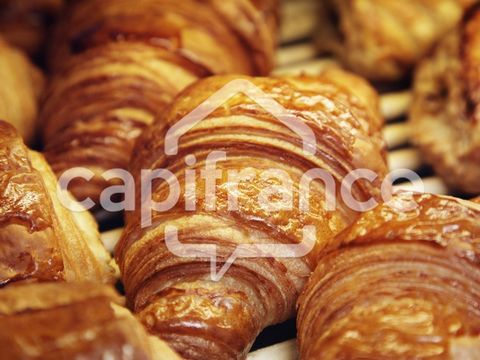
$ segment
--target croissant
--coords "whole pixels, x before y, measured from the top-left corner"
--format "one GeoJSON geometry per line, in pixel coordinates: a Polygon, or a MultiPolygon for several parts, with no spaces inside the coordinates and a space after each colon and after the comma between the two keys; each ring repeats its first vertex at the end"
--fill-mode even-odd
{"type": "Polygon", "coordinates": [[[128,310],[122,307],[123,299],[109,286],[87,283],[38,283],[36,284],[25,284],[9,287],[0,291],[0,317],[2,324],[0,328],[0,343],[2,347],[2,357],[10,359],[119,359],[181,360],[163,341],[152,336],[148,336],[141,325],[128,310]]]}
{"type": "Polygon", "coordinates": [[[41,73],[27,58],[22,52],[9,45],[0,37],[0,76],[1,80],[0,89],[0,119],[8,121],[16,127],[26,142],[30,144],[34,141],[34,137],[36,128],[36,121],[38,110],[38,101],[43,90],[44,83],[44,79],[41,73]]]}
{"type": "Polygon", "coordinates": [[[114,273],[110,265],[111,258],[101,244],[97,226],[89,212],[71,212],[61,203],[57,195],[57,180],[42,155],[26,148],[18,134],[10,124],[0,120],[0,286],[19,281],[45,281],[54,280],[112,282],[114,273]]]}
{"type": "Polygon", "coordinates": [[[378,81],[387,81],[398,80],[406,76],[418,61],[429,52],[437,40],[441,38],[460,21],[464,10],[477,0],[406,0],[402,1],[388,0],[384,1],[374,0],[321,0],[320,5],[320,16],[318,30],[318,46],[321,51],[332,53],[348,68],[370,79],[378,81]]]}
{"type": "Polygon", "coordinates": [[[445,196],[403,193],[394,197],[391,201],[363,214],[355,224],[345,230],[330,244],[330,248],[343,247],[322,257],[299,300],[299,309],[297,321],[300,359],[477,359],[479,352],[480,313],[478,306],[480,299],[480,276],[478,244],[480,237],[480,204],[445,196]]]}
{"type": "Polygon", "coordinates": [[[465,192],[476,194],[480,193],[480,185],[478,181],[480,177],[480,76],[478,69],[480,65],[480,7],[476,6],[469,14],[460,26],[443,39],[432,55],[423,61],[416,72],[414,86],[414,99],[410,114],[413,142],[419,147],[426,162],[430,164],[451,188],[465,192]]]}
{"type": "MultiPolygon", "coordinates": [[[[353,196],[362,201],[380,194],[380,183],[387,172],[380,133],[382,120],[378,111],[378,98],[374,91],[365,81],[337,69],[317,77],[257,78],[234,76],[217,76],[201,80],[182,92],[160,118],[141,135],[134,150],[130,170],[136,180],[136,211],[127,213],[125,231],[115,250],[115,256],[120,268],[129,306],[148,329],[165,340],[185,359],[244,359],[257,334],[266,326],[284,321],[293,315],[296,298],[315,263],[316,253],[322,250],[326,240],[346,227],[358,215],[339,198],[335,211],[327,211],[326,204],[328,200],[323,181],[313,182],[306,211],[299,206],[300,178],[310,169],[323,169],[337,186],[352,169],[366,168],[376,172],[379,177],[372,182],[360,180],[352,185],[353,196]],[[146,182],[142,176],[148,169],[170,171],[179,184],[177,201],[168,211],[152,210],[146,194],[142,191],[146,182]],[[219,106],[180,138],[177,155],[168,156],[164,148],[178,129],[184,129],[186,125],[181,119],[195,109],[203,109],[201,104],[226,86],[231,88],[219,106]],[[311,129],[316,143],[312,144],[314,155],[305,150],[301,136],[275,117],[283,114],[268,111],[262,107],[271,100],[281,105],[288,116],[296,116],[299,123],[311,129]],[[226,157],[216,162],[213,196],[207,181],[202,179],[213,154],[224,151],[226,157]],[[183,251],[183,245],[167,244],[167,234],[173,226],[179,242],[191,250],[183,251]],[[267,249],[287,248],[297,257],[284,258],[267,249]],[[281,176],[291,179],[291,207],[281,193],[290,189],[281,176]],[[248,90],[265,92],[267,98],[252,98],[248,90]],[[232,260],[231,255],[243,247],[244,256],[232,260]],[[260,249],[252,249],[252,245],[265,245],[260,249]],[[216,253],[216,265],[209,260],[216,253]],[[273,185],[279,185],[280,189],[269,189],[273,185]]],[[[167,182],[157,180],[151,182],[152,200],[159,201],[169,197],[167,182]]],[[[334,189],[330,194],[340,197],[334,189]]]]}
{"type": "Polygon", "coordinates": [[[224,1],[220,0],[137,0],[134,6],[127,0],[88,0],[75,3],[64,17],[53,40],[50,59],[55,75],[48,90],[41,116],[46,157],[57,175],[72,167],[86,167],[95,174],[91,181],[75,180],[69,188],[78,199],[89,197],[98,204],[100,192],[109,185],[115,184],[115,180],[106,180],[100,175],[112,168],[127,169],[134,141],[141,132],[181,90],[198,79],[213,74],[226,73],[267,74],[272,67],[275,44],[275,30],[277,25],[276,0],[253,1],[249,0],[224,1]]]}
{"type": "Polygon", "coordinates": [[[63,5],[63,0],[0,0],[0,33],[12,44],[20,48],[31,55],[38,55],[46,39],[48,23],[59,13],[63,5]]]}

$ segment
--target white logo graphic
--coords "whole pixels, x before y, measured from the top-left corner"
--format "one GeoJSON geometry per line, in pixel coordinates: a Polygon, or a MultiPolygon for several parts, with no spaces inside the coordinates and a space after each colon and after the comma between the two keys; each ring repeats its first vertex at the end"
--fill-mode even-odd
{"type": "MultiPolygon", "coordinates": [[[[223,104],[237,94],[243,94],[254,101],[275,118],[295,133],[302,139],[303,151],[311,156],[315,155],[316,149],[316,138],[314,133],[302,120],[291,114],[280,104],[247,79],[236,79],[225,85],[169,129],[165,139],[165,155],[176,155],[178,151],[178,143],[180,138],[197,124],[207,117],[223,104]]],[[[175,255],[183,257],[204,257],[209,253],[211,268],[211,278],[216,281],[222,278],[225,273],[237,258],[267,257],[284,258],[302,257],[308,254],[314,247],[316,240],[316,226],[310,225],[303,228],[302,242],[295,244],[239,244],[217,273],[217,246],[213,244],[183,244],[179,241],[177,229],[173,226],[167,226],[165,232],[165,240],[167,248],[175,255]]]]}
{"type": "MultiPolygon", "coordinates": [[[[164,151],[166,156],[177,156],[180,138],[237,94],[244,94],[289,129],[301,139],[303,151],[306,157],[315,157],[317,145],[315,134],[310,127],[250,81],[243,79],[236,79],[226,84],[169,129],[164,140],[164,151]]],[[[300,258],[312,251],[316,242],[316,226],[311,224],[303,226],[301,243],[292,244],[260,243],[238,244],[218,270],[218,246],[214,244],[184,244],[179,240],[178,228],[168,223],[165,227],[165,243],[170,252],[179,257],[210,258],[211,279],[217,281],[222,278],[237,258],[300,258]]],[[[336,181],[331,173],[321,168],[312,168],[303,174],[298,185],[298,211],[305,213],[309,212],[310,185],[313,180],[321,181],[325,190],[325,211],[335,211],[338,192],[342,199],[342,204],[357,212],[364,212],[372,209],[379,204],[373,197],[363,202],[357,200],[352,194],[353,183],[362,179],[373,183],[379,175],[369,169],[355,169],[342,178],[340,192],[336,188],[336,181]]],[[[167,212],[177,205],[181,195],[181,185],[176,176],[169,169],[142,169],[140,182],[141,198],[141,228],[152,226],[152,212],[167,212]],[[162,179],[169,188],[168,197],[161,202],[154,201],[152,197],[152,182],[156,179],[162,179]]],[[[100,197],[100,204],[105,211],[135,210],[135,195],[134,178],[128,171],[120,169],[111,169],[100,175],[107,181],[118,179],[122,181],[124,185],[113,185],[104,189],[100,197]],[[121,195],[122,201],[113,203],[116,194],[121,195]]],[[[271,186],[268,191],[260,192],[257,201],[263,211],[268,212],[293,210],[293,182],[288,173],[280,169],[268,169],[259,174],[262,181],[274,178],[280,180],[283,186],[271,186]],[[273,193],[281,195],[282,201],[275,202],[268,200],[273,193]]],[[[67,190],[69,182],[76,178],[81,178],[88,181],[96,175],[88,168],[73,168],[62,174],[57,185],[58,198],[64,206],[73,211],[81,211],[92,208],[95,204],[89,197],[80,202],[73,201],[67,190]]],[[[216,211],[216,180],[222,176],[221,172],[217,167],[217,163],[227,159],[227,152],[213,150],[206,156],[205,168],[200,171],[205,181],[205,211],[216,211]]],[[[423,183],[417,174],[407,169],[395,169],[383,180],[381,188],[382,199],[388,204],[392,194],[392,181],[403,178],[417,185],[415,191],[424,192],[423,183]]],[[[240,171],[228,170],[228,184],[233,188],[228,190],[228,211],[238,211],[237,199],[239,180],[251,179],[257,175],[253,168],[245,168],[240,171]]],[[[196,205],[195,170],[185,168],[185,211],[195,211],[196,205]]],[[[412,201],[407,203],[392,204],[399,211],[410,211],[417,205],[412,201]]],[[[195,165],[196,159],[192,153],[184,157],[187,167],[195,165]]]]}

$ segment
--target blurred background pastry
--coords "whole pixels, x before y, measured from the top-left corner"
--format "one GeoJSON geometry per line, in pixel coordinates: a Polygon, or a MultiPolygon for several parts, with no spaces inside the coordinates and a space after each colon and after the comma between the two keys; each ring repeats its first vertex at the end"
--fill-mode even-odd
{"type": "Polygon", "coordinates": [[[454,191],[475,194],[480,194],[480,28],[480,5],[470,10],[463,22],[443,38],[432,54],[421,62],[415,74],[413,100],[410,116],[410,125],[413,142],[420,149],[422,157],[442,178],[454,191]]]}
{"type": "Polygon", "coordinates": [[[318,24],[318,33],[317,44],[320,51],[334,54],[346,67],[372,80],[379,81],[390,81],[402,79],[412,70],[417,62],[432,49],[436,41],[440,39],[460,21],[466,8],[476,0],[320,0],[320,18],[318,24]]]}
{"type": "Polygon", "coordinates": [[[278,12],[276,0],[251,1],[247,0],[222,1],[218,0],[139,0],[132,6],[131,0],[89,0],[74,2],[63,17],[52,41],[49,57],[53,78],[47,91],[41,117],[46,157],[58,177],[68,168],[85,167],[93,171],[96,176],[90,181],[72,182],[69,188],[76,197],[82,200],[89,197],[97,203],[102,190],[119,179],[106,181],[99,175],[112,168],[127,168],[134,142],[143,129],[151,123],[183,88],[201,78],[214,74],[266,74],[273,68],[278,12]]]}
{"type": "Polygon", "coordinates": [[[35,135],[38,128],[37,123],[39,101],[44,88],[44,77],[40,70],[34,65],[31,62],[23,52],[9,44],[0,37],[0,120],[4,120],[9,122],[16,127],[26,143],[30,145],[36,143],[35,135]]]}
{"type": "Polygon", "coordinates": [[[59,13],[63,6],[65,0],[0,0],[0,34],[9,42],[13,45],[21,49],[31,56],[38,56],[42,51],[48,38],[48,26],[59,13]]]}

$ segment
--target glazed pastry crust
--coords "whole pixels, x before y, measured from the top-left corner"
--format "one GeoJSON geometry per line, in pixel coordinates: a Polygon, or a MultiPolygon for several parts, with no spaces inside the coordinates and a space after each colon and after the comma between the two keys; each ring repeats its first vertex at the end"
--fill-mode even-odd
{"type": "Polygon", "coordinates": [[[450,197],[425,194],[402,194],[394,197],[392,201],[362,215],[357,222],[341,233],[331,247],[343,246],[322,258],[299,300],[298,327],[298,337],[301,359],[373,358],[390,359],[409,359],[413,358],[446,359],[475,358],[478,348],[480,313],[477,306],[480,294],[479,281],[480,277],[478,243],[480,236],[480,206],[475,203],[450,197]]]}
{"type": "Polygon", "coordinates": [[[413,141],[419,147],[424,158],[452,189],[474,194],[480,193],[480,120],[480,31],[480,13],[478,5],[459,27],[445,37],[432,55],[421,63],[416,73],[414,87],[414,100],[410,115],[413,141]]]}
{"type": "Polygon", "coordinates": [[[91,215],[86,211],[74,213],[66,209],[57,198],[57,180],[41,154],[28,150],[12,126],[4,122],[0,122],[0,177],[1,181],[0,206],[0,237],[1,241],[0,272],[0,281],[2,285],[24,280],[33,281],[60,280],[73,281],[77,280],[107,282],[113,281],[113,271],[109,264],[111,259],[101,243],[96,223],[91,215]]]}
{"type": "Polygon", "coordinates": [[[107,286],[89,283],[45,283],[13,286],[0,291],[0,319],[2,323],[0,330],[0,341],[4,357],[11,359],[65,359],[78,358],[101,359],[105,358],[114,359],[178,360],[180,359],[163,341],[147,335],[140,323],[122,306],[123,300],[113,289],[107,286]]]}
{"type": "MultiPolygon", "coordinates": [[[[233,76],[218,76],[205,79],[192,85],[179,95],[163,116],[142,134],[136,145],[130,168],[136,179],[137,210],[127,214],[125,232],[116,249],[116,258],[121,270],[129,305],[149,330],[166,340],[184,357],[190,359],[240,359],[245,357],[257,334],[266,326],[286,320],[293,315],[296,298],[328,239],[340,231],[356,217],[355,213],[339,200],[336,212],[325,211],[325,192],[321,181],[312,185],[310,209],[304,212],[299,209],[298,200],[300,176],[311,168],[326,169],[338,183],[353,168],[370,168],[380,176],[374,183],[358,181],[352,190],[359,200],[379,195],[379,184],[387,171],[379,129],[382,121],[378,111],[378,98],[366,82],[346,73],[336,70],[313,78],[305,76],[288,78],[256,78],[233,76]],[[237,93],[180,138],[178,155],[166,156],[164,150],[166,133],[171,127],[215,92],[231,82],[240,80],[249,82],[270,96],[311,128],[317,140],[316,155],[308,155],[303,150],[300,137],[245,94],[237,93]],[[239,244],[298,244],[302,242],[303,226],[316,224],[316,246],[309,255],[299,258],[238,258],[219,282],[211,281],[209,254],[195,258],[175,256],[165,243],[166,226],[177,226],[180,243],[215,245],[218,257],[218,271],[239,244]],[[180,184],[179,201],[167,212],[152,212],[152,226],[142,226],[141,209],[148,210],[145,203],[141,204],[141,169],[165,169],[173,172],[180,184]],[[196,206],[194,210],[186,210],[185,183],[185,155],[195,155],[196,163],[188,168],[200,175],[210,151],[226,151],[227,159],[216,164],[221,176],[216,182],[216,201],[214,210],[208,210],[205,182],[196,176],[196,206]],[[264,171],[273,168],[288,174],[292,178],[294,198],[293,208],[270,212],[259,204],[259,195],[275,181],[261,176],[264,171]],[[253,175],[248,181],[240,180],[236,187],[227,172],[249,170],[253,175]],[[236,193],[238,209],[229,209],[229,191],[236,193]],[[351,82],[358,83],[355,92],[349,90],[351,82]]],[[[169,189],[164,181],[153,181],[152,198],[156,201],[166,198],[169,189]]]]}

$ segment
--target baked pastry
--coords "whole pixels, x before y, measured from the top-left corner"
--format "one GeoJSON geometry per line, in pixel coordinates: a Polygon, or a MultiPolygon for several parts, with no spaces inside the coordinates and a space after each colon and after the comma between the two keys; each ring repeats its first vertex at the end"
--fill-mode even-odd
{"type": "Polygon", "coordinates": [[[351,223],[357,215],[339,196],[339,184],[350,171],[361,168],[372,169],[379,177],[372,182],[361,180],[353,184],[352,195],[360,201],[380,195],[380,184],[387,171],[380,132],[381,120],[378,110],[378,98],[374,90],[364,81],[337,69],[317,77],[257,78],[234,76],[216,76],[199,81],[180,94],[158,120],[141,135],[135,148],[130,170],[136,180],[136,211],[126,213],[126,228],[115,252],[126,291],[128,304],[149,331],[165,340],[186,359],[244,359],[258,333],[266,326],[284,321],[293,315],[295,300],[327,240],[351,223]],[[230,89],[221,105],[180,137],[177,155],[168,155],[165,149],[186,125],[183,118],[209,97],[225,87],[230,89]],[[156,169],[170,171],[178,181],[178,201],[167,211],[152,211],[148,198],[157,201],[169,198],[169,187],[165,181],[152,181],[152,197],[145,194],[147,180],[141,174],[156,169]],[[301,180],[306,172],[315,168],[323,170],[330,175],[336,189],[326,189],[322,181],[312,181],[310,196],[304,199],[309,205],[307,210],[299,205],[301,180]],[[297,123],[312,130],[316,143],[302,141],[302,137],[276,118],[285,114],[297,116],[297,123]],[[267,111],[257,101],[264,105],[269,102],[263,97],[252,99],[250,91],[262,91],[287,110],[280,113],[267,111]],[[203,177],[212,159],[223,151],[226,158],[217,160],[213,190],[203,177]],[[289,247],[281,254],[250,248],[252,244],[260,245],[273,244],[274,249],[289,247]],[[243,251],[253,257],[239,256],[229,268],[229,256],[237,249],[247,246],[243,251]],[[165,240],[173,226],[179,241],[191,250],[165,240]],[[328,210],[328,193],[338,200],[335,210],[328,210]],[[220,279],[212,280],[210,257],[217,256],[213,270],[220,279]],[[291,180],[291,188],[283,181],[282,174],[291,180]],[[282,194],[292,194],[290,206],[282,194]],[[304,144],[309,144],[314,154],[305,150],[304,144]],[[199,244],[211,244],[209,250],[199,244]],[[271,185],[279,185],[280,189],[271,189],[271,185]],[[192,257],[192,248],[198,257],[192,257]]]}
{"type": "Polygon", "coordinates": [[[20,48],[31,55],[37,55],[43,46],[47,36],[47,27],[50,20],[56,16],[62,8],[63,4],[63,0],[0,0],[0,33],[13,45],[20,48]]]}
{"type": "Polygon", "coordinates": [[[22,52],[12,47],[0,37],[0,119],[12,123],[18,130],[26,142],[31,144],[34,140],[38,110],[38,102],[43,90],[44,84],[43,74],[36,68],[22,52]]]}
{"type": "Polygon", "coordinates": [[[58,176],[71,167],[86,167],[96,174],[90,182],[79,180],[72,183],[69,189],[79,199],[92,198],[97,204],[102,190],[120,180],[106,180],[100,175],[111,168],[127,169],[132,147],[137,136],[183,88],[204,76],[225,73],[266,74],[272,68],[275,45],[275,32],[277,24],[276,0],[253,1],[249,0],[224,1],[220,0],[143,0],[135,2],[135,7],[127,0],[90,0],[76,2],[62,19],[54,38],[50,55],[50,62],[55,75],[47,94],[41,117],[44,127],[45,155],[58,176]]]}
{"type": "Polygon", "coordinates": [[[81,53],[90,48],[113,42],[129,41],[146,43],[156,47],[169,50],[174,54],[180,55],[191,63],[200,66],[210,73],[241,73],[264,74],[269,72],[273,66],[273,55],[275,48],[278,17],[278,0],[236,0],[227,2],[220,0],[185,0],[180,2],[171,0],[143,0],[136,2],[136,6],[132,7],[130,2],[125,0],[88,0],[76,2],[63,16],[55,34],[50,55],[50,63],[53,69],[60,68],[68,57],[81,53]]]}
{"type": "Polygon", "coordinates": [[[57,182],[55,177],[42,155],[26,148],[18,134],[10,124],[0,120],[0,286],[19,281],[43,281],[54,280],[112,282],[114,277],[110,256],[102,246],[96,224],[92,216],[87,211],[79,212],[72,212],[62,205],[57,194],[57,182]]]}
{"type": "Polygon", "coordinates": [[[405,0],[401,1],[391,0],[321,0],[320,5],[320,16],[318,30],[318,46],[321,51],[333,53],[342,63],[350,69],[372,80],[383,81],[397,80],[405,77],[418,61],[429,52],[437,40],[441,38],[459,22],[465,9],[477,0],[405,0]]]}
{"type": "Polygon", "coordinates": [[[2,347],[2,357],[13,360],[20,359],[102,359],[122,360],[133,359],[164,360],[181,360],[163,341],[147,335],[143,327],[128,310],[122,307],[123,300],[110,286],[87,283],[44,283],[42,284],[25,284],[9,287],[0,291],[0,317],[2,324],[0,328],[0,343],[2,347]]]}
{"type": "Polygon", "coordinates": [[[404,193],[396,196],[390,201],[361,216],[357,222],[340,234],[329,247],[342,247],[322,257],[299,300],[298,327],[300,359],[474,359],[478,357],[480,316],[478,305],[480,298],[480,274],[478,241],[480,237],[480,204],[450,197],[427,194],[412,195],[404,193]]]}
{"type": "Polygon", "coordinates": [[[426,162],[432,165],[435,170],[451,188],[469,193],[480,194],[480,122],[480,33],[480,7],[478,6],[472,10],[459,27],[446,36],[431,55],[420,64],[415,75],[413,103],[410,114],[413,142],[418,146],[426,162]]]}

